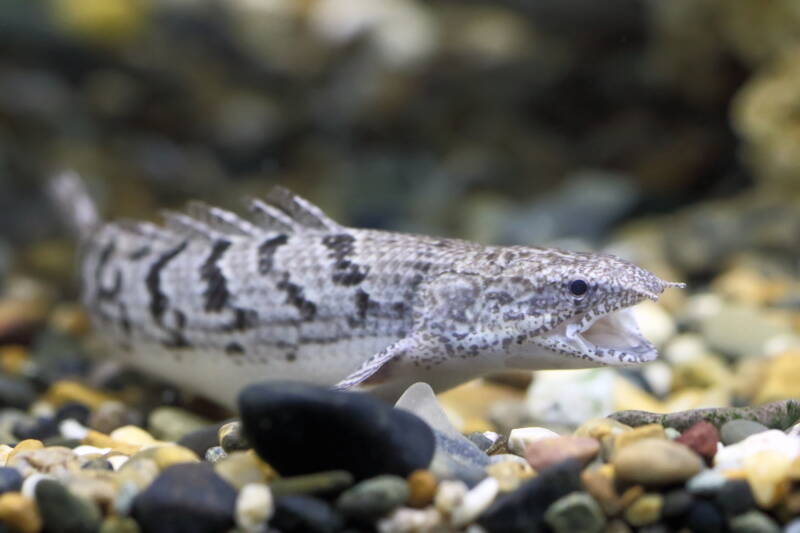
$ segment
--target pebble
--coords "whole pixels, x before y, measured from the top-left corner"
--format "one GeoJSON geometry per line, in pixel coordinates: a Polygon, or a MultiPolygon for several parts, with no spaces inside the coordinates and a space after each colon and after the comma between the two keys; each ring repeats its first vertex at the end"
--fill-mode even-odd
{"type": "Polygon", "coordinates": [[[629,431],[621,433],[615,437],[615,452],[633,443],[646,439],[666,439],[665,431],[663,426],[659,424],[648,424],[634,428],[629,431]]]}
{"type": "Polygon", "coordinates": [[[211,466],[203,463],[186,463],[168,467],[142,492],[135,499],[132,511],[133,516],[147,533],[215,533],[233,527],[237,493],[235,489],[215,473],[211,466]]]}
{"type": "Polygon", "coordinates": [[[141,489],[143,489],[152,483],[158,475],[160,471],[156,462],[150,457],[134,457],[125,462],[121,467],[117,469],[117,479],[120,484],[127,482],[131,482],[141,489]]]}
{"type": "Polygon", "coordinates": [[[243,432],[241,422],[236,421],[222,425],[218,431],[218,438],[220,446],[228,453],[246,450],[252,448],[243,432]]]}
{"type": "Polygon", "coordinates": [[[379,533],[417,533],[446,531],[442,515],[434,507],[430,507],[423,509],[399,508],[386,517],[379,520],[377,524],[377,529],[379,533]]]}
{"type": "Polygon", "coordinates": [[[608,516],[616,516],[623,508],[620,497],[615,486],[613,475],[603,468],[594,468],[585,470],[581,474],[581,481],[583,489],[594,498],[608,516]]]}
{"type": "Polygon", "coordinates": [[[756,503],[750,485],[746,480],[740,479],[729,480],[722,486],[717,494],[715,501],[725,516],[730,517],[741,514],[756,507],[756,503]]]}
{"type": "Polygon", "coordinates": [[[407,480],[409,491],[408,506],[416,508],[425,508],[433,502],[438,484],[438,478],[428,470],[420,469],[413,472],[408,476],[407,480]]]}
{"type": "Polygon", "coordinates": [[[603,417],[611,413],[614,407],[616,372],[610,369],[601,368],[566,372],[539,373],[527,392],[526,403],[529,416],[533,419],[544,423],[565,425],[575,427],[590,419],[603,417]],[[580,390],[582,394],[575,394],[575,390],[580,390]]]}
{"type": "Polygon", "coordinates": [[[5,467],[0,467],[0,494],[11,492],[16,492],[20,490],[22,486],[23,478],[19,471],[15,468],[5,467]]]}
{"type": "Polygon", "coordinates": [[[624,516],[626,521],[634,527],[640,527],[656,523],[660,518],[663,505],[663,496],[659,494],[645,494],[640,497],[625,509],[624,516]]]}
{"type": "Polygon", "coordinates": [[[262,530],[265,525],[270,519],[274,513],[274,503],[272,493],[267,485],[256,483],[244,485],[237,497],[236,504],[235,519],[237,527],[246,533],[257,533],[262,530]]]}
{"type": "Polygon", "coordinates": [[[70,402],[59,407],[55,414],[56,421],[62,422],[68,420],[73,420],[83,426],[87,426],[91,411],[87,406],[80,403],[70,402]]]}
{"type": "Polygon", "coordinates": [[[707,533],[721,533],[724,528],[724,520],[716,506],[705,500],[699,499],[694,501],[685,518],[683,525],[692,531],[707,533]]]}
{"type": "Polygon", "coordinates": [[[36,473],[50,474],[56,476],[63,476],[69,473],[81,470],[81,463],[78,457],[71,449],[57,446],[43,448],[20,452],[10,458],[7,465],[18,469],[24,477],[36,473]]]}
{"type": "Polygon", "coordinates": [[[168,406],[155,408],[150,414],[147,423],[148,430],[153,437],[160,440],[176,442],[186,435],[194,431],[204,428],[211,424],[208,420],[181,408],[168,406]]]}
{"type": "Polygon", "coordinates": [[[684,446],[665,439],[645,439],[629,445],[620,450],[615,454],[612,463],[618,476],[621,480],[637,483],[647,486],[660,486],[684,481],[696,474],[703,468],[703,463],[699,456],[684,446]]]}
{"type": "Polygon", "coordinates": [[[155,444],[157,442],[152,435],[143,429],[133,425],[126,425],[113,430],[109,435],[110,438],[116,441],[132,445],[141,447],[155,444]]]}
{"type": "Polygon", "coordinates": [[[31,439],[32,440],[24,440],[18,443],[9,453],[6,459],[6,464],[12,461],[15,456],[20,453],[28,451],[36,450],[44,448],[44,444],[40,441],[31,439]]]}
{"type": "Polygon", "coordinates": [[[499,486],[498,481],[491,477],[487,477],[465,494],[460,503],[453,509],[450,519],[451,524],[456,528],[461,528],[472,522],[486,510],[494,500],[499,491],[499,486]]]}
{"type": "Polygon", "coordinates": [[[497,480],[499,485],[500,492],[510,492],[517,489],[521,483],[535,476],[536,472],[533,469],[527,462],[511,461],[501,461],[503,462],[493,463],[486,467],[486,473],[497,480]]]}
{"type": "Polygon", "coordinates": [[[22,410],[26,410],[36,401],[37,397],[36,391],[30,383],[26,380],[0,374],[0,405],[22,410]]]}
{"type": "Polygon", "coordinates": [[[37,533],[41,530],[42,524],[41,517],[34,501],[16,492],[10,492],[0,495],[0,522],[10,525],[14,530],[20,533],[37,533]]]}
{"type": "Polygon", "coordinates": [[[277,498],[288,495],[336,496],[353,485],[354,481],[352,474],[345,471],[330,471],[298,476],[278,478],[271,481],[269,485],[275,497],[277,498]]]}
{"type": "Polygon", "coordinates": [[[549,438],[560,437],[557,433],[549,429],[541,427],[527,427],[525,428],[517,428],[512,430],[509,435],[507,444],[509,451],[523,457],[528,445],[539,440],[549,438]]]}
{"type": "Polygon", "coordinates": [[[270,527],[285,533],[333,533],[341,530],[344,525],[343,517],[324,501],[313,497],[302,495],[294,495],[281,498],[276,502],[275,513],[270,523],[270,527]]]}
{"type": "Polygon", "coordinates": [[[691,494],[709,497],[713,496],[721,490],[727,479],[724,475],[717,471],[711,470],[704,470],[699,473],[688,480],[686,484],[686,488],[691,494]]]}
{"type": "Polygon", "coordinates": [[[582,464],[579,460],[570,459],[540,471],[538,476],[522,484],[516,491],[499,496],[477,521],[479,525],[490,531],[501,531],[511,533],[535,531],[544,527],[544,514],[551,504],[570,493],[580,490],[580,476],[582,464]]]}
{"type": "Polygon", "coordinates": [[[161,470],[173,465],[183,463],[195,463],[201,461],[193,451],[178,445],[167,445],[155,448],[152,456],[158,466],[161,470]]]}
{"type": "Polygon", "coordinates": [[[744,466],[745,474],[753,493],[755,500],[760,507],[767,509],[774,507],[781,499],[788,494],[791,484],[789,477],[789,472],[792,462],[787,456],[776,451],[764,450],[744,458],[744,466]]]}
{"type": "Polygon", "coordinates": [[[109,434],[120,427],[130,424],[132,417],[127,406],[119,401],[112,400],[104,402],[99,406],[92,410],[88,422],[89,427],[101,433],[109,434]]]}
{"type": "Polygon", "coordinates": [[[219,446],[214,446],[207,449],[205,453],[204,459],[211,464],[215,464],[228,457],[228,454],[219,446]]]}
{"type": "Polygon", "coordinates": [[[402,409],[395,409],[368,395],[334,391],[319,387],[297,384],[274,383],[249,386],[239,397],[240,410],[245,431],[260,456],[283,475],[294,475],[331,470],[347,470],[358,480],[389,474],[405,477],[415,470],[428,467],[433,457],[436,441],[432,429],[416,416],[402,409]],[[330,453],[319,453],[319,442],[325,442],[330,453]]]}
{"type": "Polygon", "coordinates": [[[601,441],[608,437],[616,438],[616,436],[632,430],[632,427],[610,418],[604,417],[602,418],[597,418],[586,421],[575,430],[574,435],[594,438],[601,441]]]}
{"type": "Polygon", "coordinates": [[[758,511],[750,511],[730,519],[730,529],[731,533],[780,533],[781,529],[779,525],[774,520],[763,513],[758,511]]]}
{"type": "Polygon", "coordinates": [[[439,483],[434,500],[435,507],[442,513],[449,516],[460,503],[468,491],[468,488],[465,483],[459,480],[444,480],[439,483]]]}
{"type": "Polygon", "coordinates": [[[57,531],[67,533],[95,533],[99,528],[101,520],[100,511],[94,503],[75,496],[62,484],[54,480],[43,480],[36,485],[35,493],[37,506],[42,519],[44,529],[48,531],[57,531]]]}
{"type": "Polygon", "coordinates": [[[214,469],[217,474],[237,489],[240,489],[248,484],[255,483],[264,483],[269,481],[260,467],[260,462],[253,453],[240,451],[230,454],[225,458],[214,464],[214,469]]]}
{"type": "Polygon", "coordinates": [[[789,436],[778,430],[770,430],[754,434],[735,444],[729,445],[719,450],[714,459],[715,468],[722,471],[735,470],[741,470],[747,458],[761,452],[773,452],[784,456],[791,461],[800,457],[800,438],[789,436]]]}
{"type": "Polygon", "coordinates": [[[405,504],[409,496],[409,491],[406,481],[400,477],[388,475],[384,475],[365,480],[346,490],[339,496],[336,502],[336,509],[345,516],[365,521],[370,521],[376,519],[405,504]]]}
{"type": "Polygon", "coordinates": [[[791,329],[785,324],[777,323],[769,318],[758,308],[737,304],[723,304],[717,312],[705,318],[700,325],[701,332],[711,348],[721,353],[737,357],[749,357],[760,356],[766,353],[767,343],[774,338],[791,334],[791,329]]]}
{"type": "Polygon", "coordinates": [[[714,425],[705,421],[700,421],[692,426],[681,434],[675,441],[688,447],[709,462],[713,459],[717,452],[718,444],[720,440],[720,433],[714,425]]]}
{"type": "Polygon", "coordinates": [[[666,492],[663,496],[663,503],[661,513],[662,518],[672,519],[684,516],[689,511],[693,504],[694,499],[690,493],[683,489],[676,489],[666,492]]]}
{"type": "Polygon", "coordinates": [[[140,529],[136,521],[127,517],[111,516],[106,518],[101,525],[98,533],[140,533],[140,529]]]}
{"type": "Polygon", "coordinates": [[[800,350],[795,349],[770,358],[766,366],[766,372],[761,387],[752,402],[759,404],[800,397],[800,350]]]}
{"type": "Polygon", "coordinates": [[[752,435],[768,431],[769,428],[757,422],[740,418],[739,420],[732,420],[722,425],[720,429],[720,437],[723,444],[728,445],[737,443],[752,435]]]}
{"type": "Polygon", "coordinates": [[[115,399],[107,394],[74,381],[65,380],[54,383],[46,393],[45,398],[48,402],[57,407],[71,403],[76,403],[84,405],[92,409],[97,409],[104,403],[115,399]]]}
{"type": "Polygon", "coordinates": [[[545,514],[545,521],[555,533],[599,533],[604,530],[606,518],[597,502],[588,494],[584,492],[573,492],[550,505],[545,514]]]}
{"type": "Polygon", "coordinates": [[[584,465],[596,456],[600,448],[599,442],[595,439],[588,437],[580,437],[569,435],[542,439],[530,443],[525,452],[525,458],[534,470],[538,471],[568,459],[577,459],[584,465]]]}
{"type": "Polygon", "coordinates": [[[213,425],[190,432],[184,435],[176,444],[190,449],[199,457],[205,457],[208,451],[214,447],[218,447],[219,442],[218,435],[218,425],[213,425]]]}

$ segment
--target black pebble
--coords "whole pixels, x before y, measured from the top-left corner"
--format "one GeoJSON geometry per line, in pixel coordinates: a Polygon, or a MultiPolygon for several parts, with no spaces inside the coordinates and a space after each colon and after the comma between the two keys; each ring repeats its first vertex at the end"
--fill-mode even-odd
{"type": "Polygon", "coordinates": [[[17,469],[9,467],[0,467],[0,494],[7,492],[15,492],[20,490],[22,485],[23,479],[21,474],[17,469]]]}
{"type": "Polygon", "coordinates": [[[9,407],[23,410],[27,410],[32,403],[37,399],[37,395],[36,391],[26,380],[18,379],[3,375],[0,375],[0,407],[5,408],[9,407]]]}
{"type": "Polygon", "coordinates": [[[178,444],[187,448],[193,451],[201,458],[205,457],[207,450],[219,444],[218,431],[221,424],[217,424],[199,429],[186,434],[178,440],[178,444]]]}
{"type": "Polygon", "coordinates": [[[756,503],[749,484],[746,480],[729,480],[721,488],[716,497],[716,503],[726,517],[733,517],[747,512],[756,507],[756,503]]]}
{"type": "Polygon", "coordinates": [[[284,497],[277,500],[275,513],[270,522],[271,527],[285,533],[334,533],[342,530],[344,526],[344,519],[327,502],[308,496],[297,495],[284,497]]]}
{"type": "Polygon", "coordinates": [[[89,407],[79,403],[71,402],[63,405],[56,411],[56,420],[60,422],[66,420],[71,419],[76,421],[85,426],[88,426],[88,422],[91,414],[89,407]]]}
{"type": "Polygon", "coordinates": [[[521,485],[517,490],[499,497],[479,519],[477,523],[492,533],[521,533],[545,530],[544,515],[550,505],[560,498],[572,492],[581,490],[580,474],[582,469],[579,460],[570,459],[542,470],[537,477],[521,485]]]}
{"type": "Polygon", "coordinates": [[[724,525],[724,520],[719,510],[710,502],[703,500],[696,500],[690,509],[684,521],[684,526],[689,529],[696,532],[711,533],[719,533],[723,531],[724,525]]]}
{"type": "Polygon", "coordinates": [[[16,422],[13,427],[13,432],[14,436],[21,440],[30,439],[43,440],[60,435],[58,421],[54,418],[49,418],[41,417],[34,419],[23,419],[16,422]]]}
{"type": "Polygon", "coordinates": [[[37,483],[35,490],[36,503],[43,522],[43,531],[50,533],[96,533],[100,526],[101,518],[100,511],[94,503],[74,495],[62,484],[53,480],[46,479],[37,483]]]}
{"type": "Polygon", "coordinates": [[[282,475],[289,476],[332,470],[347,470],[359,481],[382,474],[392,474],[404,477],[416,469],[429,467],[435,448],[435,437],[429,426],[419,418],[407,411],[396,409],[366,394],[333,391],[320,387],[291,383],[271,383],[249,386],[238,398],[245,433],[259,455],[282,475]]]}
{"type": "Polygon", "coordinates": [[[212,466],[206,463],[189,463],[174,465],[165,469],[150,486],[137,496],[133,503],[132,515],[138,522],[145,533],[215,533],[228,530],[234,526],[234,513],[237,493],[235,489],[215,473],[212,466]]]}
{"type": "Polygon", "coordinates": [[[664,496],[664,500],[661,515],[666,519],[670,519],[680,517],[686,514],[692,506],[694,499],[692,495],[688,491],[680,489],[676,489],[668,492],[664,496]]]}

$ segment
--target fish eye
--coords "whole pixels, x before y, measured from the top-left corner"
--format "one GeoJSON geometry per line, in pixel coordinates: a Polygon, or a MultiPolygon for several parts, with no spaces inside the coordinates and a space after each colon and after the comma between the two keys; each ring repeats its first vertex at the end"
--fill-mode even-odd
{"type": "Polygon", "coordinates": [[[577,296],[583,296],[588,290],[588,286],[587,282],[581,279],[577,279],[569,282],[569,289],[572,295],[577,296]]]}

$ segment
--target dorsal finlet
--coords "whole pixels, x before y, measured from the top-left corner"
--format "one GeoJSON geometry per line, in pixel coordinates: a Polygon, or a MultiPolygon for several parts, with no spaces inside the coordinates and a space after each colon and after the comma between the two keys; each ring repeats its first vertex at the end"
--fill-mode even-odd
{"type": "Polygon", "coordinates": [[[123,232],[153,241],[160,242],[171,242],[175,240],[175,236],[163,228],[148,222],[129,219],[121,219],[111,224],[123,232]]]}
{"type": "Polygon", "coordinates": [[[281,186],[275,186],[266,197],[265,200],[285,213],[302,228],[335,231],[341,230],[341,226],[326,215],[320,208],[289,190],[281,186]]]}
{"type": "Polygon", "coordinates": [[[166,229],[172,232],[192,238],[198,238],[210,241],[216,240],[222,237],[223,235],[199,220],[184,213],[168,210],[164,210],[161,212],[166,229]]]}
{"type": "Polygon", "coordinates": [[[282,233],[292,233],[302,229],[289,215],[277,208],[258,199],[248,199],[249,209],[253,217],[256,224],[264,230],[282,233]]]}
{"type": "Polygon", "coordinates": [[[250,222],[229,211],[214,207],[198,201],[191,201],[187,206],[187,215],[202,224],[206,226],[213,232],[228,236],[256,236],[263,233],[259,228],[250,222]]]}

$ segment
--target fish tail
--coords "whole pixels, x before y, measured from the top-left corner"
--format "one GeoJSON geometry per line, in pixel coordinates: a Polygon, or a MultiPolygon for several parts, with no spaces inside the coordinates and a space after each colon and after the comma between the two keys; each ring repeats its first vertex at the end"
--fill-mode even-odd
{"type": "Polygon", "coordinates": [[[63,220],[82,242],[89,240],[97,231],[103,222],[96,203],[89,192],[85,182],[77,172],[69,170],[61,172],[50,179],[47,185],[47,192],[54,205],[58,210],[63,220]]]}

